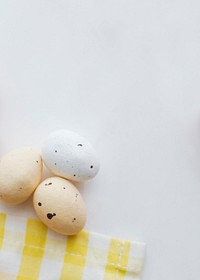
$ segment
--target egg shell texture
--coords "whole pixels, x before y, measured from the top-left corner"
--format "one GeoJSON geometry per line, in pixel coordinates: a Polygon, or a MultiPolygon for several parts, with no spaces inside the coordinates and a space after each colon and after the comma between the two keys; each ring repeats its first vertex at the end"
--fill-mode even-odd
{"type": "Polygon", "coordinates": [[[35,192],[33,198],[33,203],[36,213],[41,220],[46,225],[51,229],[61,234],[66,235],[72,235],[76,234],[81,231],[85,224],[86,220],[86,210],[84,202],[80,193],[72,183],[65,179],[58,177],[51,177],[42,182],[38,187],[35,192]]]}
{"type": "Polygon", "coordinates": [[[87,180],[95,177],[99,170],[99,162],[97,158],[96,153],[93,148],[87,140],[79,135],[71,131],[65,130],[58,130],[49,135],[43,145],[42,150],[42,157],[45,164],[51,171],[55,175],[63,177],[70,180],[79,182],[87,180]]]}
{"type": "Polygon", "coordinates": [[[0,199],[6,203],[11,204],[18,204],[24,202],[32,194],[35,189],[39,184],[41,180],[42,174],[42,168],[43,166],[41,157],[33,148],[27,147],[22,147],[24,148],[19,148],[11,151],[3,157],[1,158],[0,163],[0,199]]]}

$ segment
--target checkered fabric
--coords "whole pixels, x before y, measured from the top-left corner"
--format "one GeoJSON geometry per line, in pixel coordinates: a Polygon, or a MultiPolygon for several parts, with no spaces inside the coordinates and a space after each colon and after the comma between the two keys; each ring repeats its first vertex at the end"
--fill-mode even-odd
{"type": "Polygon", "coordinates": [[[79,280],[139,280],[143,266],[145,245],[143,243],[124,241],[94,233],[83,231],[77,235],[68,237],[57,234],[47,228],[43,223],[36,219],[8,215],[4,213],[0,213],[0,280],[11,280],[15,279],[20,280],[79,280]]]}

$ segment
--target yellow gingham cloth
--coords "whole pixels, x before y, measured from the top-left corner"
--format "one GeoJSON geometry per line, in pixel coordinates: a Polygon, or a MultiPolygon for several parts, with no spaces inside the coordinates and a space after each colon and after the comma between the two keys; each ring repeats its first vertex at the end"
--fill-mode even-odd
{"type": "Polygon", "coordinates": [[[78,235],[66,237],[49,230],[43,223],[36,219],[9,215],[4,213],[0,213],[0,279],[3,280],[60,280],[132,280],[139,280],[143,265],[144,257],[145,244],[136,242],[125,241],[85,231],[80,232],[78,235]]]}

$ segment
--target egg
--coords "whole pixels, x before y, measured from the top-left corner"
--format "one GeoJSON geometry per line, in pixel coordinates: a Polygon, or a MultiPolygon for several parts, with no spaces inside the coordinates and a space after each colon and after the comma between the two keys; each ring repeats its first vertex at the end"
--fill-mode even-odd
{"type": "Polygon", "coordinates": [[[0,199],[4,202],[10,204],[18,204],[23,202],[28,199],[30,195],[34,192],[35,188],[39,185],[42,175],[42,168],[43,166],[41,157],[33,148],[27,147],[22,147],[24,148],[19,148],[11,151],[0,159],[0,199]]]}
{"type": "Polygon", "coordinates": [[[52,177],[45,180],[39,185],[34,194],[33,199],[33,203],[36,213],[43,223],[53,230],[61,234],[66,235],[72,235],[76,234],[81,231],[85,224],[86,220],[86,210],[84,202],[81,195],[77,189],[72,183],[67,180],[63,178],[57,177],[52,177]]]}
{"type": "Polygon", "coordinates": [[[77,134],[71,131],[65,130],[58,130],[49,135],[44,142],[42,149],[42,157],[45,164],[50,170],[53,174],[74,181],[81,182],[95,177],[99,170],[99,162],[97,158],[96,154],[93,148],[89,142],[84,138],[77,134]]]}

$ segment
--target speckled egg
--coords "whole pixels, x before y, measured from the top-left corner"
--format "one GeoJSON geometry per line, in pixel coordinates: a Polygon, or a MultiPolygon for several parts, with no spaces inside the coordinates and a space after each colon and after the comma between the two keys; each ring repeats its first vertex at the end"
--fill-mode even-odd
{"type": "Polygon", "coordinates": [[[43,145],[42,150],[42,157],[45,164],[51,171],[53,174],[75,181],[79,182],[87,180],[93,178],[97,173],[99,169],[99,162],[97,158],[96,154],[93,148],[87,140],[79,135],[71,131],[63,130],[58,130],[49,135],[43,145]]]}
{"type": "Polygon", "coordinates": [[[43,166],[41,156],[32,148],[28,147],[24,147],[13,150],[3,157],[0,161],[0,199],[4,202],[10,204],[18,204],[23,202],[28,199],[35,189],[39,184],[41,180],[42,174],[42,168],[43,166]]]}
{"type": "Polygon", "coordinates": [[[42,221],[45,224],[51,229],[61,234],[66,235],[72,235],[76,234],[81,231],[85,224],[86,220],[86,210],[84,202],[80,193],[72,183],[65,179],[58,177],[51,177],[42,182],[38,187],[35,192],[33,198],[33,202],[34,208],[38,216],[42,221]]]}

